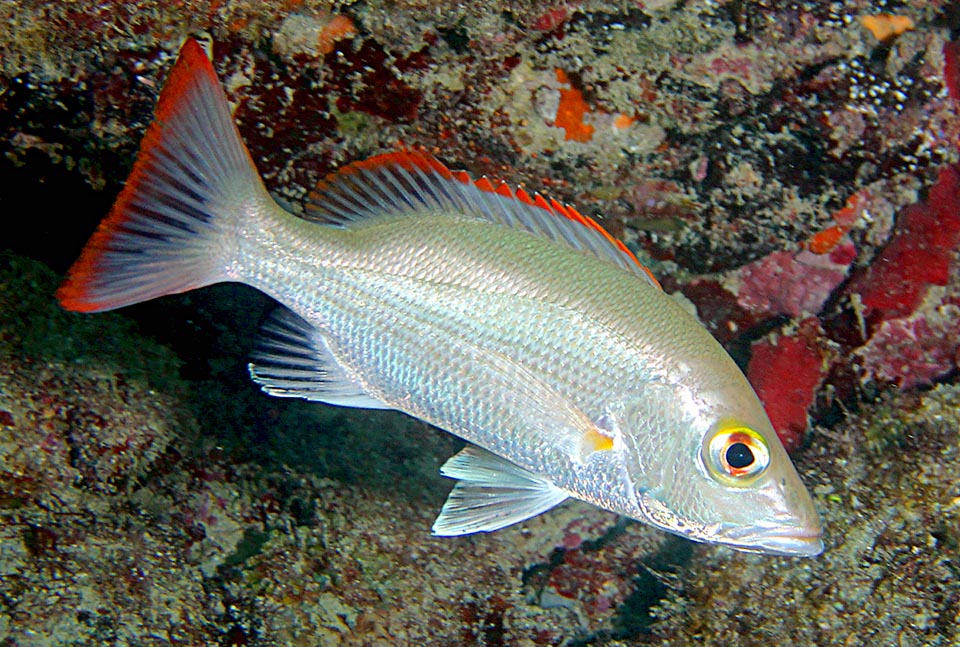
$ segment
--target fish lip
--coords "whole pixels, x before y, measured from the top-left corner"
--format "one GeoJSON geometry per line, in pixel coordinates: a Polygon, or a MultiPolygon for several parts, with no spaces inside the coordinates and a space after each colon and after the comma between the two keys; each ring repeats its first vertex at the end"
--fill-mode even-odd
{"type": "Polygon", "coordinates": [[[813,536],[789,535],[781,535],[764,538],[758,545],[764,552],[784,556],[813,557],[822,553],[824,549],[824,544],[822,539],[819,535],[813,536]]]}
{"type": "Polygon", "coordinates": [[[777,526],[769,528],[753,529],[749,531],[742,529],[738,532],[730,533],[721,540],[733,547],[745,551],[796,557],[813,557],[823,552],[824,545],[819,527],[811,528],[792,526],[777,526]]]}

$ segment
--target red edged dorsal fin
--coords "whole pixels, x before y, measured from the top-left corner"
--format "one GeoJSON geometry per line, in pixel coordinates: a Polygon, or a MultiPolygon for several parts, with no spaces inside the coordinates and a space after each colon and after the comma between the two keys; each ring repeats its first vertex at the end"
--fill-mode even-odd
{"type": "Polygon", "coordinates": [[[415,151],[401,151],[374,156],[367,160],[350,164],[328,176],[310,193],[305,215],[306,219],[347,227],[378,218],[429,213],[444,213],[479,218],[526,231],[595,255],[642,277],[658,288],[659,284],[622,242],[614,238],[598,223],[569,206],[537,194],[531,195],[522,189],[512,190],[507,184],[484,177],[474,181],[464,171],[452,171],[431,155],[415,151]]]}
{"type": "Polygon", "coordinates": [[[474,182],[474,185],[479,189],[483,191],[492,193],[496,191],[488,178],[485,176],[474,182]]]}

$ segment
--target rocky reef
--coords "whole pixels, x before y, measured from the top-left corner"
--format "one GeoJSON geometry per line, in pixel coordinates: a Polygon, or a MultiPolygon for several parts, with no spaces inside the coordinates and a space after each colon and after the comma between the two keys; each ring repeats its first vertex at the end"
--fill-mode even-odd
{"type": "Polygon", "coordinates": [[[248,1],[18,2],[0,4],[0,199],[23,226],[5,228],[0,259],[0,645],[769,645],[950,645],[960,643],[960,336],[960,169],[958,165],[960,4],[935,0],[507,3],[248,1]],[[825,555],[807,560],[754,556],[692,544],[578,503],[490,535],[440,540],[428,532],[450,486],[436,471],[460,441],[399,414],[331,408],[265,397],[246,377],[246,359],[268,300],[240,286],[219,286],[95,317],[64,313],[53,300],[55,284],[119,191],[180,42],[191,33],[207,41],[245,140],[272,193],[295,212],[315,182],[344,163],[403,146],[435,153],[448,165],[506,180],[574,204],[623,239],[743,364],[816,498],[827,531],[825,555]]]}

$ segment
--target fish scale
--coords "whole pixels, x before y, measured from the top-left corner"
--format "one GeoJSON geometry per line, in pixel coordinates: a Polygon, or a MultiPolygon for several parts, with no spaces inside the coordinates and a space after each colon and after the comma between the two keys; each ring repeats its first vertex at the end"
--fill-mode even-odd
{"type": "MultiPolygon", "coordinates": [[[[427,420],[489,450],[506,453],[520,424],[506,425],[510,410],[481,418],[475,415],[489,399],[502,400],[504,393],[457,391],[457,400],[444,408],[453,395],[440,388],[419,390],[411,400],[411,385],[427,387],[437,384],[430,379],[460,364],[453,341],[467,339],[480,350],[492,352],[508,349],[529,374],[579,407],[589,418],[597,419],[620,398],[631,397],[630,383],[646,383],[668,373],[662,353],[649,350],[678,324],[676,320],[665,316],[660,326],[648,311],[645,299],[660,296],[647,283],[635,283],[634,294],[616,296],[618,308],[610,308],[610,299],[594,288],[622,277],[620,269],[573,250],[556,247],[525,232],[508,231],[484,222],[459,223],[449,218],[426,217],[347,231],[315,228],[310,231],[313,257],[290,258],[281,275],[259,284],[254,278],[264,273],[254,268],[248,282],[288,305],[327,333],[339,359],[379,400],[427,420]],[[469,264],[453,263],[454,271],[444,271],[452,264],[446,251],[492,233],[498,237],[492,245],[474,245],[469,264]],[[489,275],[503,257],[515,259],[509,283],[486,284],[475,278],[489,275]],[[416,259],[416,263],[379,269],[371,260],[388,248],[393,259],[416,259]],[[296,277],[317,277],[317,264],[325,290],[308,290],[296,277]],[[403,228],[426,228],[429,244],[404,232],[403,228]],[[418,367],[416,380],[408,379],[413,366],[418,367]],[[433,352],[424,353],[424,340],[428,340],[433,352]],[[580,272],[565,274],[565,267],[576,267],[580,272]],[[415,250],[403,249],[408,240],[415,250]],[[531,277],[545,277],[538,285],[531,277]],[[504,251],[512,245],[519,253],[504,251]]],[[[280,217],[271,220],[270,246],[286,238],[302,239],[302,222],[280,217]],[[291,223],[290,232],[278,231],[278,222],[291,223]]],[[[528,466],[552,437],[530,438],[528,451],[512,453],[515,461],[528,466]]],[[[267,249],[248,254],[252,258],[268,257],[267,249]]],[[[660,311],[669,311],[676,306],[664,303],[660,311]]],[[[706,342],[717,344],[703,331],[706,342]]]]}
{"type": "MultiPolygon", "coordinates": [[[[510,348],[546,380],[552,379],[552,386],[562,390],[567,397],[580,398],[602,386],[607,394],[623,388],[618,378],[630,374],[636,379],[652,372],[634,362],[618,376],[610,369],[627,360],[624,345],[612,334],[597,327],[596,322],[583,313],[539,299],[502,293],[488,293],[481,290],[383,276],[355,283],[337,280],[336,288],[327,296],[332,317],[341,307],[338,301],[351,294],[361,292],[368,305],[367,321],[358,327],[367,335],[375,327],[382,311],[391,311],[391,318],[409,326],[420,325],[422,339],[441,340],[449,337],[466,335],[489,349],[510,348]],[[575,371],[573,380],[569,379],[571,369],[575,371]]],[[[389,330],[384,330],[384,338],[392,334],[389,330]]],[[[351,320],[360,314],[351,312],[351,320]]]]}
{"type": "Polygon", "coordinates": [[[188,40],[172,70],[130,176],[113,208],[89,241],[57,293],[64,308],[92,313],[223,281],[244,282],[275,298],[282,307],[266,321],[250,366],[251,377],[269,394],[337,405],[396,409],[445,429],[471,443],[443,465],[440,472],[456,481],[432,529],[447,536],[497,530],[529,519],[572,497],[692,539],[750,551],[802,556],[816,555],[824,548],[816,510],[758,400],[739,368],[702,326],[665,293],[633,254],[591,219],[554,200],[448,168],[430,155],[409,151],[384,154],[350,164],[323,180],[310,196],[303,219],[286,212],[268,195],[242,142],[211,63],[197,43],[188,40]]]}

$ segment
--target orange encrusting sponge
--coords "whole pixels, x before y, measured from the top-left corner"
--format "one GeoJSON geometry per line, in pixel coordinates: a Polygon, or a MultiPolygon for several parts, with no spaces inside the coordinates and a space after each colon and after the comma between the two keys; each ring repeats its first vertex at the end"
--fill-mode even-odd
{"type": "Polygon", "coordinates": [[[571,140],[581,142],[591,141],[594,131],[594,126],[584,122],[584,116],[590,112],[590,108],[584,99],[581,91],[571,86],[569,78],[562,69],[556,68],[556,77],[559,82],[567,87],[560,87],[560,101],[555,122],[555,126],[565,129],[565,140],[571,140]]]}

